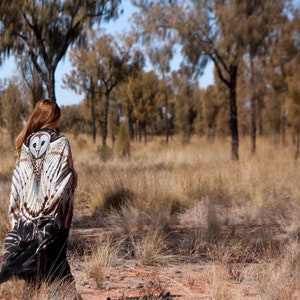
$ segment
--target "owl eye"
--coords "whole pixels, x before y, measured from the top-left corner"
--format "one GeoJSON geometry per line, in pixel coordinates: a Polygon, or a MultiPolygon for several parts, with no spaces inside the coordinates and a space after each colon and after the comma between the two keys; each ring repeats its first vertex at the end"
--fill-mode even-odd
{"type": "Polygon", "coordinates": [[[33,147],[36,148],[36,143],[35,144],[34,142],[33,147]]]}
{"type": "Polygon", "coordinates": [[[45,143],[45,141],[42,141],[41,145],[42,147],[45,143]]]}

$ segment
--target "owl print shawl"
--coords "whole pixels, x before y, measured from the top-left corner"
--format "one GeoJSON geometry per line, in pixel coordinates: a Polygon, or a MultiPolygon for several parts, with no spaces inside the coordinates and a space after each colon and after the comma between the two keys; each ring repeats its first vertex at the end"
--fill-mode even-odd
{"type": "Polygon", "coordinates": [[[27,280],[39,278],[53,280],[57,277],[72,277],[66,257],[66,245],[73,212],[73,197],[76,184],[76,179],[69,142],[67,138],[50,129],[43,129],[28,136],[22,147],[20,156],[13,173],[8,217],[9,221],[7,234],[5,240],[5,247],[3,257],[2,270],[0,274],[0,284],[14,276],[27,280]]]}

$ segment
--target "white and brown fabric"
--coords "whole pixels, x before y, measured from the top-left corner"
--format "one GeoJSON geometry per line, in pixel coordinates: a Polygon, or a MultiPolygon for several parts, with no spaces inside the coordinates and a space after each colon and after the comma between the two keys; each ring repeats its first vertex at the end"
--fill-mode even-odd
{"type": "Polygon", "coordinates": [[[59,277],[72,281],[73,280],[68,262],[66,258],[67,240],[73,212],[73,197],[76,184],[76,179],[69,142],[67,138],[50,129],[43,129],[28,136],[22,147],[20,156],[14,170],[13,174],[8,217],[8,230],[5,240],[5,248],[3,256],[2,270],[0,274],[0,283],[8,280],[13,276],[27,280],[35,280],[39,279],[52,281],[59,277]]]}

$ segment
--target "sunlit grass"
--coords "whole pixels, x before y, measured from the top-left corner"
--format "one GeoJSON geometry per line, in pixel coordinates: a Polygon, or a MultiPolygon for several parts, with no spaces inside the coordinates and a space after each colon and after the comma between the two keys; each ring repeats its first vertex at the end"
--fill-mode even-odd
{"type": "MultiPolygon", "coordinates": [[[[130,157],[125,158],[115,155],[104,162],[99,153],[100,140],[93,144],[90,137],[80,135],[76,138],[68,135],[71,143],[75,166],[78,173],[78,185],[76,190],[74,218],[79,219],[87,214],[92,218],[102,218],[101,223],[111,234],[111,240],[105,244],[94,242],[95,248],[86,250],[84,263],[87,273],[101,289],[101,282],[114,266],[117,260],[120,265],[129,259],[143,265],[165,266],[171,264],[199,262],[203,260],[213,263],[207,270],[207,281],[211,296],[220,299],[226,299],[226,294],[239,299],[235,293],[226,293],[226,281],[231,280],[237,284],[247,284],[251,282],[257,296],[268,299],[292,296],[296,287],[296,279],[300,271],[291,267],[290,260],[299,265],[298,256],[300,229],[299,217],[300,203],[300,163],[294,160],[294,147],[292,143],[284,147],[266,139],[258,140],[256,155],[250,153],[250,140],[242,139],[240,145],[240,160],[236,162],[230,159],[230,141],[225,139],[210,142],[203,138],[194,137],[189,144],[182,144],[177,137],[173,137],[167,147],[161,138],[153,138],[146,144],[133,141],[130,146],[130,157]],[[285,287],[279,287],[278,281],[280,277],[289,284],[285,287]],[[273,274],[267,282],[261,280],[268,271],[273,274]],[[290,253],[283,259],[281,254],[290,253]]],[[[1,201],[0,213],[5,217],[9,194],[9,181],[1,182],[4,189],[4,197],[1,201]]],[[[8,160],[7,165],[1,169],[2,173],[9,174],[14,163],[8,160]]],[[[81,226],[79,220],[76,225],[81,226]]]]}

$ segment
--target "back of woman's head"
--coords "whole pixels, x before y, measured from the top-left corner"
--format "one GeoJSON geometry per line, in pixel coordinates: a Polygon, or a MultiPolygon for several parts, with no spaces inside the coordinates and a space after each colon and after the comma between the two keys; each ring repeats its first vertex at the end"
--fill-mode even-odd
{"type": "Polygon", "coordinates": [[[60,109],[56,102],[48,100],[40,100],[36,105],[26,124],[20,133],[16,140],[16,145],[17,155],[19,156],[21,149],[22,145],[27,137],[31,134],[42,128],[45,128],[55,121],[59,119],[61,114],[60,109]]]}
{"type": "Polygon", "coordinates": [[[48,126],[55,121],[60,118],[60,109],[58,105],[54,102],[49,100],[40,100],[36,105],[31,115],[28,120],[27,124],[28,126],[27,133],[28,135],[42,128],[44,128],[48,126]]]}

